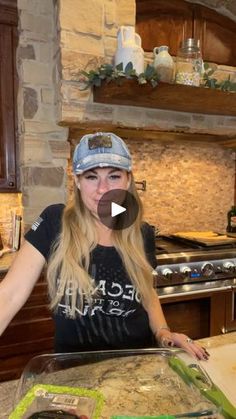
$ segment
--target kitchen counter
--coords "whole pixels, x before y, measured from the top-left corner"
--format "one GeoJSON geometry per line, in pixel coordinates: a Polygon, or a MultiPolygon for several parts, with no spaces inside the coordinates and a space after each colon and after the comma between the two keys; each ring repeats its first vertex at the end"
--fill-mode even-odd
{"type": "MultiPolygon", "coordinates": [[[[18,382],[18,380],[13,380],[15,381],[11,381],[0,383],[0,404],[1,408],[0,413],[0,419],[7,419],[10,412],[12,408],[12,400],[16,390],[18,382]]],[[[207,348],[214,348],[219,346],[231,344],[236,342],[236,332],[231,332],[233,333],[228,333],[223,335],[207,338],[198,341],[207,348]]],[[[69,369],[67,374],[71,374],[73,371],[73,369],[69,369]]],[[[111,391],[112,389],[112,383],[109,382],[109,389],[111,385],[111,391]]],[[[65,377],[66,370],[64,370],[63,374],[65,377]]],[[[96,371],[97,375],[100,372],[96,371]]],[[[107,360],[111,363],[113,361],[107,360]]],[[[55,375],[62,373],[55,373],[55,375]]],[[[169,386],[168,391],[171,390],[169,386]]]]}
{"type": "Polygon", "coordinates": [[[220,335],[202,339],[200,340],[197,341],[206,348],[213,348],[225,345],[236,343],[236,332],[232,332],[230,333],[222,334],[220,335]]]}

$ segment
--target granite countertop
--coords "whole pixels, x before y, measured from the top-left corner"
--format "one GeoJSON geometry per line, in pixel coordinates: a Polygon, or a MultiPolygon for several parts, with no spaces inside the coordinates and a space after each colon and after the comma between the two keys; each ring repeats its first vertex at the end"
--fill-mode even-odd
{"type": "MultiPolygon", "coordinates": [[[[47,380],[52,384],[65,384],[77,387],[80,383],[80,381],[90,388],[96,388],[106,395],[106,404],[100,419],[109,419],[111,415],[110,408],[117,404],[121,410],[125,408],[127,414],[133,414],[129,409],[130,405],[140,403],[140,398],[142,399],[140,415],[147,414],[173,413],[173,401],[177,410],[175,413],[187,411],[193,406],[199,408],[206,402],[200,394],[192,394],[188,387],[175,374],[167,365],[166,361],[163,357],[151,354],[140,361],[140,356],[134,355],[124,358],[114,366],[114,360],[110,359],[102,360],[94,369],[94,364],[78,366],[61,371],[47,374],[47,380]],[[125,387],[123,379],[127,380],[127,376],[129,381],[129,388],[125,387]],[[152,385],[155,380],[155,387],[152,385]],[[119,393],[119,400],[116,399],[119,393]]],[[[17,380],[0,383],[0,419],[7,419],[12,408],[12,400],[15,393],[19,381],[17,380]]],[[[207,348],[213,348],[224,345],[236,343],[236,332],[204,339],[198,341],[207,348]]]]}

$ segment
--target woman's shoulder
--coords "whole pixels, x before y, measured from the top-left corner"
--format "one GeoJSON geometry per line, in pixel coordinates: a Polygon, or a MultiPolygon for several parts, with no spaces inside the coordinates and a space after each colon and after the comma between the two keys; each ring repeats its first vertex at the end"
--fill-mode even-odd
{"type": "Polygon", "coordinates": [[[54,204],[45,208],[41,213],[39,217],[35,220],[30,229],[25,233],[25,239],[30,243],[47,259],[48,259],[50,248],[52,244],[58,235],[61,229],[61,221],[64,205],[62,204],[54,204]]]}
{"type": "Polygon", "coordinates": [[[52,217],[52,216],[57,218],[61,218],[62,215],[64,210],[65,206],[63,203],[60,203],[56,204],[52,204],[48,206],[43,210],[42,214],[47,217],[52,217]]]}
{"type": "Polygon", "coordinates": [[[65,205],[63,204],[53,204],[46,207],[35,220],[30,229],[29,232],[31,231],[35,232],[42,229],[53,228],[53,230],[60,228],[62,216],[65,205]]]}
{"type": "Polygon", "coordinates": [[[53,230],[57,230],[60,228],[63,212],[65,205],[60,203],[58,204],[52,204],[44,208],[44,209],[39,216],[34,222],[31,228],[31,230],[35,231],[38,230],[38,227],[52,228],[53,230]]]}

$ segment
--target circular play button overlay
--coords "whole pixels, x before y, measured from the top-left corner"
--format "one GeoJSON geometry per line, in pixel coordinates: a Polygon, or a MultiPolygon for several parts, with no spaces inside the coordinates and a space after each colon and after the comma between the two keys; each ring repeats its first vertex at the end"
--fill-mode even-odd
{"type": "Polygon", "coordinates": [[[135,220],[138,214],[139,209],[138,204],[136,200],[132,194],[126,190],[120,189],[115,189],[105,193],[101,198],[98,204],[98,215],[102,223],[110,229],[119,230],[127,228],[131,226],[135,220]]]}

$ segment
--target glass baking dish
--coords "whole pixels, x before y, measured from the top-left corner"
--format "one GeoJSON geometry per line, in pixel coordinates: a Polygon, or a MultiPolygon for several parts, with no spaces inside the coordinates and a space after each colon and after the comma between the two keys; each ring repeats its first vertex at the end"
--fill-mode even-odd
{"type": "MultiPolygon", "coordinates": [[[[34,357],[27,365],[22,374],[17,390],[15,400],[16,416],[9,416],[13,419],[26,419],[34,412],[45,409],[46,404],[39,401],[30,404],[29,399],[32,403],[32,388],[40,389],[41,393],[49,388],[52,393],[55,385],[64,396],[67,394],[67,400],[74,400],[76,388],[80,393],[82,406],[86,398],[86,419],[136,418],[151,417],[156,418],[161,415],[171,416],[221,418],[219,411],[213,403],[205,398],[195,386],[186,382],[170,367],[170,361],[173,357],[183,353],[183,351],[174,349],[161,349],[120,350],[112,351],[82,352],[58,354],[47,354],[34,357]]],[[[76,413],[79,417],[81,413],[79,407],[68,411],[76,413]]],[[[58,404],[53,403],[48,409],[63,408],[58,404]]],[[[54,401],[62,398],[56,395],[54,401]]],[[[197,359],[193,358],[193,362],[195,365],[197,359]]],[[[46,397],[50,398],[46,390],[46,397]]]]}

